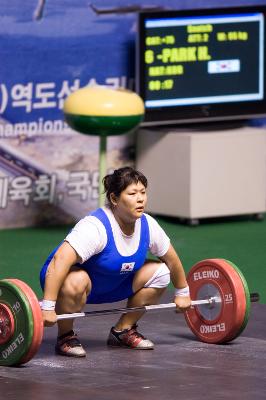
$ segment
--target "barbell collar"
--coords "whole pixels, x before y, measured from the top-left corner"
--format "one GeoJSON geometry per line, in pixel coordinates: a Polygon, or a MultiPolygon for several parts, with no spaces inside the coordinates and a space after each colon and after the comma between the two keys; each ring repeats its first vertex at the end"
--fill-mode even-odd
{"type": "Polygon", "coordinates": [[[253,302],[258,302],[260,301],[260,297],[259,293],[250,293],[250,301],[253,302]]]}

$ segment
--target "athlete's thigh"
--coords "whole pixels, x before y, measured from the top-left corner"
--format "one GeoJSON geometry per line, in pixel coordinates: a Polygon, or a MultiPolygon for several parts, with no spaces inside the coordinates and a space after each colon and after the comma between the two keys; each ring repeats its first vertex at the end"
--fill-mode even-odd
{"type": "Polygon", "coordinates": [[[91,289],[91,281],[87,272],[78,266],[76,265],[75,265],[71,267],[69,272],[66,277],[62,286],[62,290],[67,289],[72,291],[81,292],[85,291],[89,293],[91,289]]]}
{"type": "Polygon", "coordinates": [[[146,260],[144,264],[136,273],[133,280],[133,291],[135,292],[139,290],[144,287],[144,285],[149,281],[147,280],[151,279],[154,274],[160,266],[161,265],[161,261],[153,260],[146,260]]]}

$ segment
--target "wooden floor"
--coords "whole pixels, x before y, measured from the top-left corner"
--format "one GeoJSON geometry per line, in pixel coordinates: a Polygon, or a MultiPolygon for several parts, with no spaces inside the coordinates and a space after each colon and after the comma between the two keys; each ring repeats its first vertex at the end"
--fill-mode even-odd
{"type": "Polygon", "coordinates": [[[207,400],[211,399],[250,400],[265,399],[266,387],[266,305],[252,303],[250,320],[246,329],[234,342],[226,345],[210,345],[198,341],[187,327],[183,316],[172,311],[163,311],[146,314],[139,324],[139,330],[157,344],[153,351],[135,351],[124,349],[108,349],[105,343],[110,328],[116,320],[116,315],[91,317],[77,320],[76,329],[83,344],[87,351],[87,357],[83,359],[72,359],[54,355],[54,343],[56,335],[56,328],[46,328],[43,342],[37,356],[23,367],[0,367],[0,398],[11,400],[15,399],[26,400],[121,400],[141,399],[164,400],[207,400]]]}

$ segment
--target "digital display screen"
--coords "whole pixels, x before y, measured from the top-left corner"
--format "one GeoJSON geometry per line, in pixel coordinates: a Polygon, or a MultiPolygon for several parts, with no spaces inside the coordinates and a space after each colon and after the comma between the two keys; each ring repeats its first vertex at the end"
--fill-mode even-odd
{"type": "Polygon", "coordinates": [[[239,100],[263,99],[263,71],[260,67],[263,63],[263,35],[259,33],[265,28],[262,14],[253,15],[238,15],[194,18],[186,19],[146,20],[146,27],[147,32],[145,58],[147,79],[146,96],[146,107],[153,107],[167,105],[194,104],[208,102],[223,102],[239,100]]]}
{"type": "Polygon", "coordinates": [[[163,15],[142,16],[142,28],[140,50],[138,58],[141,65],[139,73],[143,75],[138,77],[140,90],[146,109],[166,109],[173,110],[177,107],[213,105],[265,101],[265,78],[264,74],[265,54],[265,16],[263,12],[234,12],[229,10],[215,14],[207,10],[199,15],[195,12],[184,12],[179,16],[177,11],[163,15]]]}

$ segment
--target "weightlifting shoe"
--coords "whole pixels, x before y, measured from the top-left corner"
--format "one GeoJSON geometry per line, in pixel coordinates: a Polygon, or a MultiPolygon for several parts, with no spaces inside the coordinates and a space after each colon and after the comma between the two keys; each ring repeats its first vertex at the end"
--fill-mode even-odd
{"type": "Polygon", "coordinates": [[[133,325],[132,328],[127,329],[120,331],[116,331],[114,327],[111,328],[109,336],[107,341],[107,345],[111,347],[123,347],[138,350],[151,350],[155,348],[153,342],[147,339],[141,334],[137,330],[137,325],[133,325]]]}
{"type": "Polygon", "coordinates": [[[57,338],[57,342],[55,348],[55,352],[56,354],[70,357],[85,357],[86,353],[79,340],[76,334],[72,331],[69,332],[57,338]]]}

